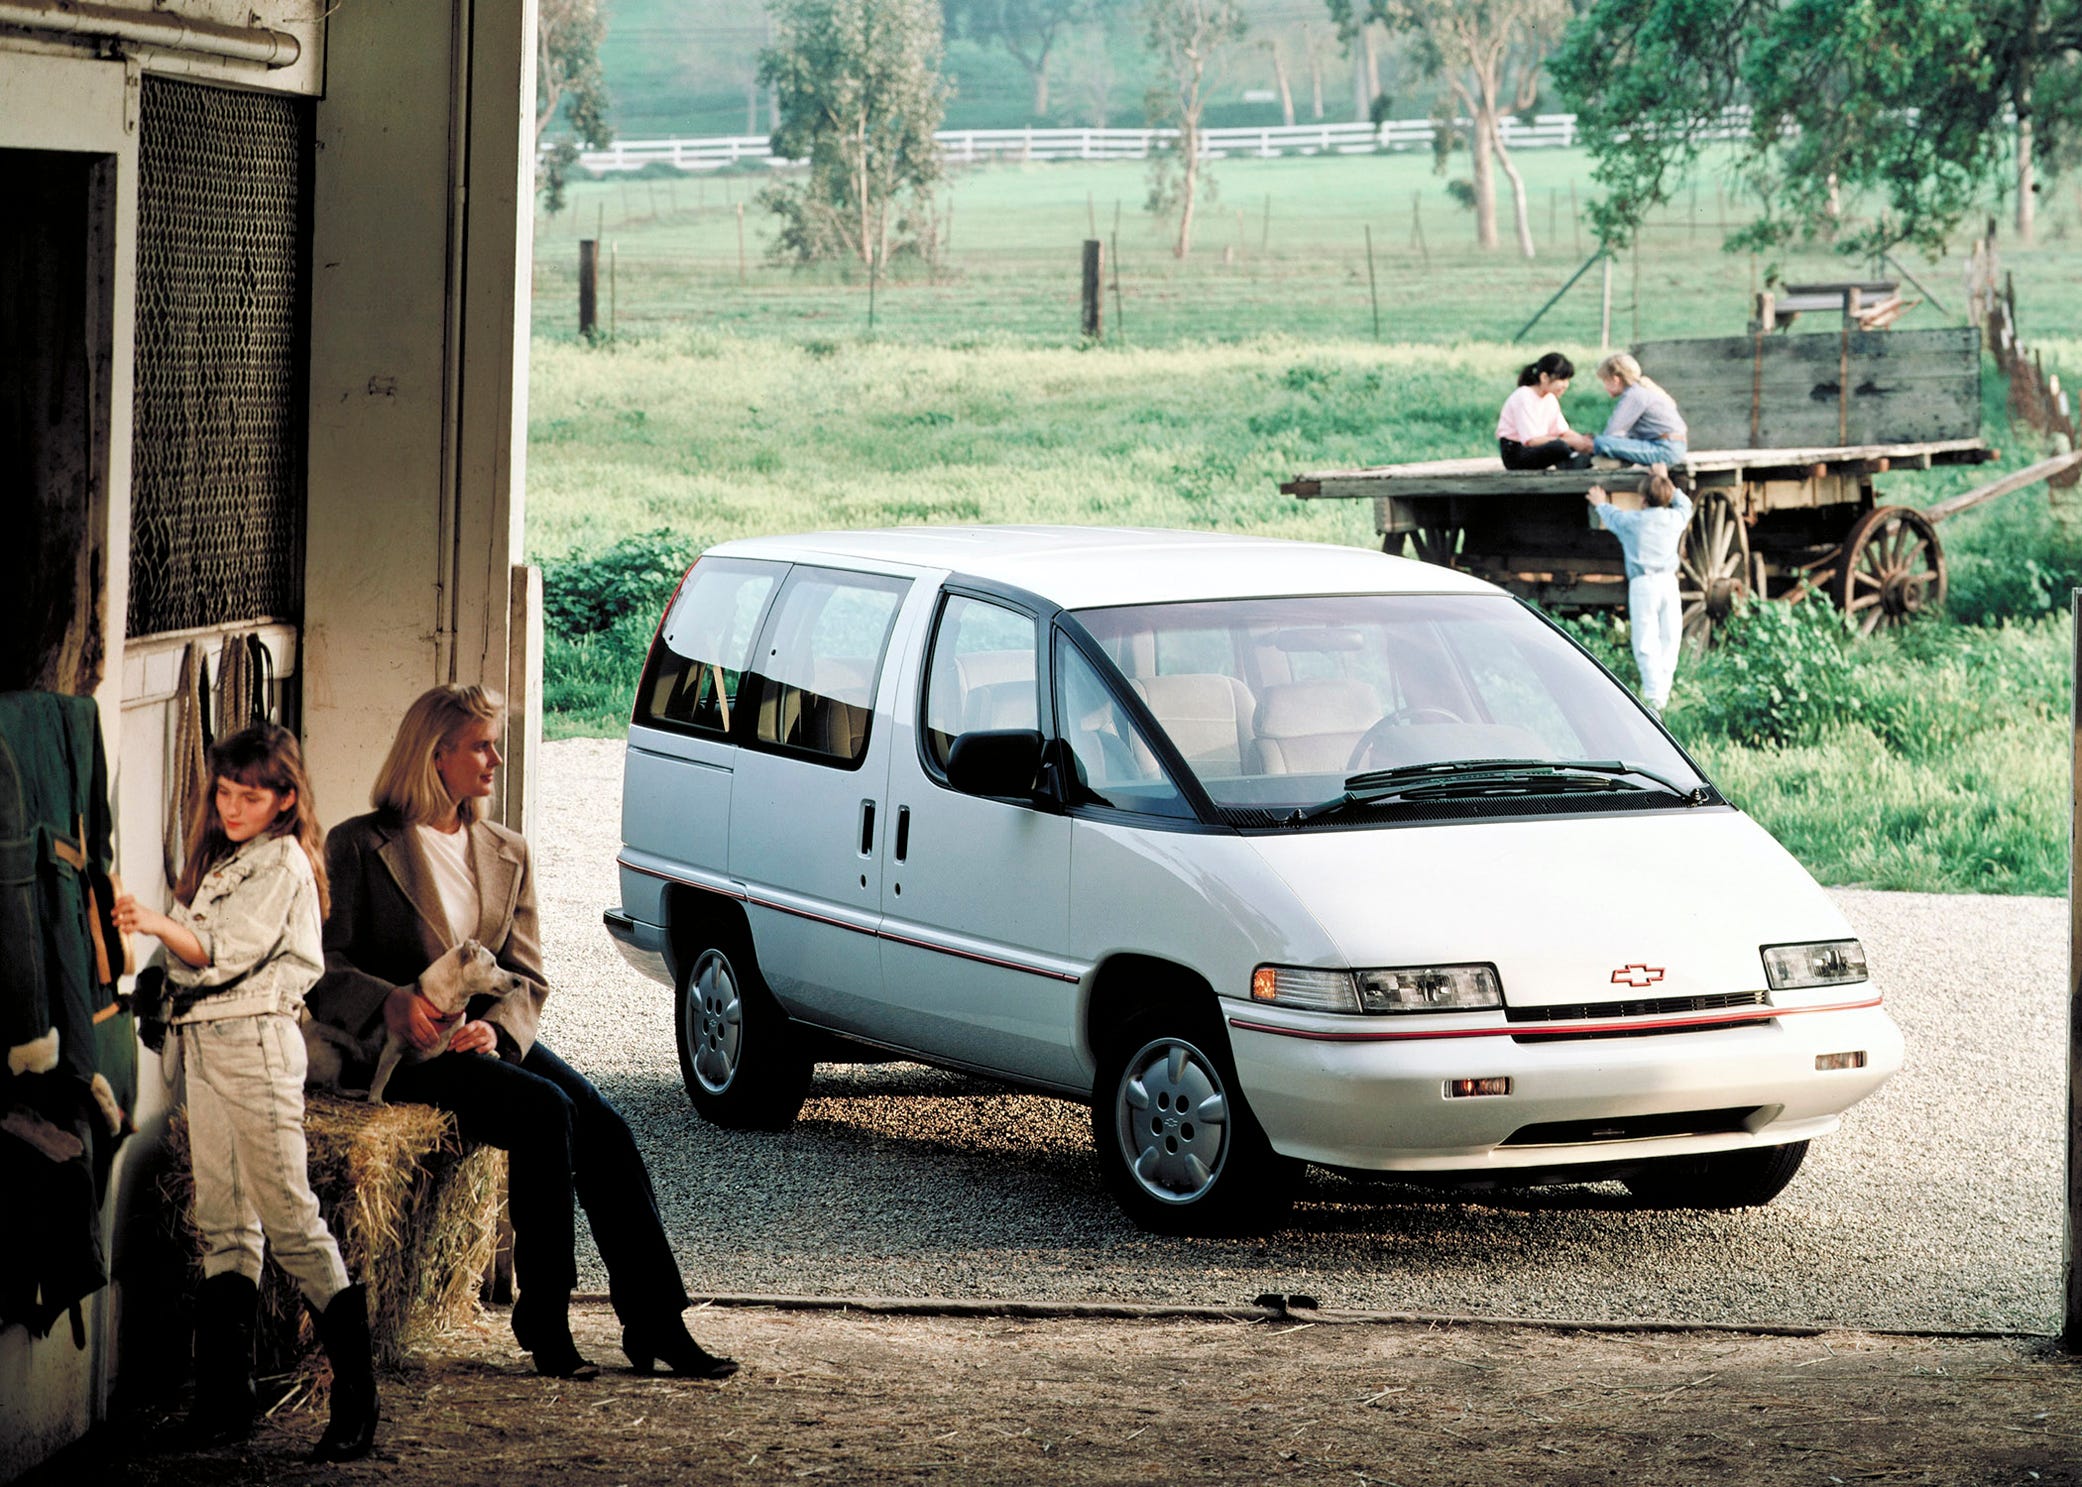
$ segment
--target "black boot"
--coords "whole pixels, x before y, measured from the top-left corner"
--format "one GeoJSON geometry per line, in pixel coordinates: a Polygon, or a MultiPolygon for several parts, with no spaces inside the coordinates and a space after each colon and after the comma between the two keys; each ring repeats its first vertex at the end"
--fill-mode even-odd
{"type": "Polygon", "coordinates": [[[597,1377],[601,1369],[580,1354],[569,1330],[569,1293],[550,1293],[548,1301],[524,1288],[513,1304],[511,1322],[518,1345],[531,1354],[536,1371],[542,1376],[583,1380],[597,1377]]]}
{"type": "Polygon", "coordinates": [[[353,1284],[335,1295],[317,1319],[317,1328],[333,1372],[330,1421],[313,1452],[313,1461],[344,1461],[364,1457],[372,1447],[378,1415],[378,1406],[364,1284],[353,1284]]]}
{"type": "Polygon", "coordinates": [[[690,1337],[679,1314],[671,1313],[662,1321],[645,1326],[625,1326],[622,1335],[622,1348],[637,1373],[651,1373],[655,1363],[661,1363],[673,1373],[689,1378],[719,1380],[735,1375],[739,1366],[734,1360],[709,1353],[690,1337]]]}
{"type": "Polygon", "coordinates": [[[195,1345],[195,1389],[193,1403],[182,1432],[183,1444],[193,1448],[210,1448],[249,1439],[258,1407],[254,1371],[254,1333],[259,1299],[256,1283],[241,1274],[228,1272],[205,1278],[196,1294],[195,1345]]]}

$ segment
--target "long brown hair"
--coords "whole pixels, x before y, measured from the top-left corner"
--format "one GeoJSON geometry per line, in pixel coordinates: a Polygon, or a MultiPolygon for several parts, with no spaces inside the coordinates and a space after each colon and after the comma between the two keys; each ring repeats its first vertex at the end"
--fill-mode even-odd
{"type": "Polygon", "coordinates": [[[174,892],[181,903],[190,903],[204,876],[237,849],[226,835],[216,807],[216,783],[221,779],[294,797],[265,832],[268,837],[292,836],[308,858],[315,882],[321,918],[329,912],[329,885],[323,857],[323,836],[297,738],[287,729],[270,723],[256,723],[215,742],[209,753],[209,783],[197,805],[188,831],[189,851],[174,892]]]}

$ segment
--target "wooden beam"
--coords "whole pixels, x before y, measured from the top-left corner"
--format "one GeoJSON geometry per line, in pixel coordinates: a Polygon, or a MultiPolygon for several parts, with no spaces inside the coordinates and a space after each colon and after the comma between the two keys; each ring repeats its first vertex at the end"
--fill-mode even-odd
{"type": "Polygon", "coordinates": [[[1925,514],[1932,522],[1939,522],[1989,500],[2049,478],[2082,462],[2082,451],[2074,451],[2044,459],[2022,469],[1927,508],[1925,514]]]}
{"type": "MultiPolygon", "coordinates": [[[[2063,1254],[2064,1321],[2061,1338],[2069,1352],[2082,1352],[2082,902],[2077,899],[2074,868],[2075,852],[2082,849],[2082,698],[2078,698],[2072,715],[2071,782],[2070,935],[2065,1187],[2063,1254]]],[[[2070,677],[2082,676],[2082,589],[2071,592],[2071,614],[2077,617],[2074,650],[2076,669],[2070,677]]]]}

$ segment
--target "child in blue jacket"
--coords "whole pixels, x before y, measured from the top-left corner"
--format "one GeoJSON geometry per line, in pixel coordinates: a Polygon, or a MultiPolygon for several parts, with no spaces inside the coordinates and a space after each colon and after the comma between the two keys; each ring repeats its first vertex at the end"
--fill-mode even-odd
{"type": "Polygon", "coordinates": [[[1642,492],[1648,505],[1638,511],[1615,508],[1603,486],[1592,486],[1585,496],[1597,520],[1621,541],[1627,578],[1632,651],[1641,677],[1641,698],[1658,715],[1668,702],[1682,639],[1682,612],[1677,574],[1680,544],[1693,509],[1692,500],[1670,480],[1666,466],[1654,464],[1642,492]]]}

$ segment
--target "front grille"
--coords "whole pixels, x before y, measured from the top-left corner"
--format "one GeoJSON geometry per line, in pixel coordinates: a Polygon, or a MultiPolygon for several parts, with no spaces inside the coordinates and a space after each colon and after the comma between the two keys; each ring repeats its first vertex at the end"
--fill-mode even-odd
{"type": "Polygon", "coordinates": [[[1501,1145],[1505,1146],[1583,1145],[1648,1139],[1743,1132],[1762,1107],[1742,1107],[1589,1120],[1540,1123],[1521,1127],[1501,1145]]]}
{"type": "Polygon", "coordinates": [[[1696,996],[1630,999],[1622,1001],[1506,1008],[1506,1019],[1511,1023],[1605,1020],[1624,1018],[1670,1016],[1737,1007],[1768,1006],[1767,994],[1762,990],[1696,996]]]}

